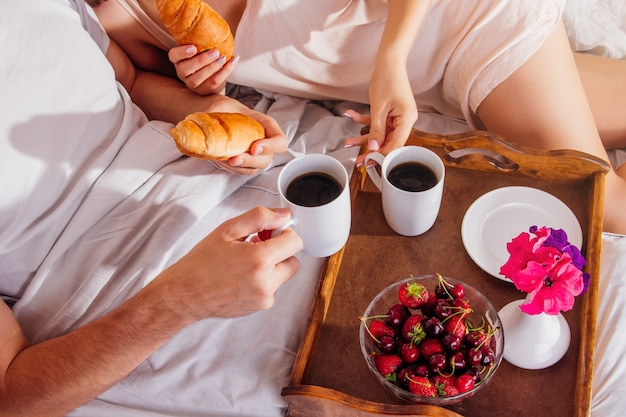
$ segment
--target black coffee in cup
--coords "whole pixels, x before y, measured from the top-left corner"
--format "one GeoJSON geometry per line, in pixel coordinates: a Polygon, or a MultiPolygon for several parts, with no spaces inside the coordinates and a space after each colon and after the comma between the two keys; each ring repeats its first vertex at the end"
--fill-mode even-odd
{"type": "Polygon", "coordinates": [[[391,184],[400,189],[411,192],[418,192],[427,190],[433,187],[437,184],[437,176],[433,169],[423,163],[415,162],[405,162],[397,165],[390,170],[387,177],[391,184]]]}
{"type": "Polygon", "coordinates": [[[301,175],[292,180],[285,191],[285,197],[293,203],[301,206],[312,207],[320,206],[329,203],[338,197],[342,191],[342,187],[338,181],[333,177],[325,173],[317,172],[312,172],[301,175]]]}

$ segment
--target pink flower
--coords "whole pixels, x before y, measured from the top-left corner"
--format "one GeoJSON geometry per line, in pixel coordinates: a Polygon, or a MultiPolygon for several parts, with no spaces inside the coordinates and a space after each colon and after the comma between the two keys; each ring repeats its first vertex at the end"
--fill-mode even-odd
{"type": "MultiPolygon", "coordinates": [[[[562,250],[551,245],[551,235],[552,229],[532,227],[531,231],[535,236],[525,232],[519,235],[506,245],[510,256],[500,270],[501,274],[512,280],[516,287],[520,290],[528,293],[527,301],[519,307],[527,314],[539,314],[543,312],[553,315],[573,308],[575,297],[584,291],[586,277],[578,263],[574,263],[570,250],[562,250]]],[[[559,236],[565,233],[559,229],[559,236]]],[[[570,243],[566,245],[556,245],[571,247],[570,243]]]]}

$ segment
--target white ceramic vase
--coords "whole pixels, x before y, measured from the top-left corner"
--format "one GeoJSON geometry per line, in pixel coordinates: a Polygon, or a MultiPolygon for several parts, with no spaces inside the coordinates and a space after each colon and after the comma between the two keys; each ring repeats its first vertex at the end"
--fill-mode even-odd
{"type": "Polygon", "coordinates": [[[504,306],[498,313],[502,322],[505,343],[503,355],[504,359],[515,366],[526,369],[541,369],[549,367],[559,361],[566,353],[570,345],[571,335],[569,325],[562,314],[554,315],[549,315],[545,313],[534,315],[524,313],[519,307],[525,300],[516,300],[504,306]]]}

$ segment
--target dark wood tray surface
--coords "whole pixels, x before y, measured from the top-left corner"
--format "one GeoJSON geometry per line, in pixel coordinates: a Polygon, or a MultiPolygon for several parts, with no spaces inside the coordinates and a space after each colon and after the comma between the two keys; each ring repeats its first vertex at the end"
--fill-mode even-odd
{"type": "MultiPolygon", "coordinates": [[[[353,214],[351,236],[342,253],[330,258],[319,290],[322,297],[314,308],[309,323],[309,339],[305,340],[295,367],[291,387],[286,387],[283,394],[289,403],[299,384],[329,388],[355,399],[358,407],[359,400],[392,406],[385,414],[406,412],[406,405],[394,411],[393,405],[406,404],[383,389],[368,369],[360,352],[358,335],[359,319],[371,299],[386,286],[405,277],[437,273],[468,282],[485,294],[498,309],[513,300],[525,297],[512,284],[493,277],[480,269],[467,254],[461,239],[461,224],[467,208],[484,193],[500,187],[517,185],[534,187],[549,192],[567,204],[579,219],[585,238],[584,250],[591,272],[598,273],[600,228],[597,224],[602,198],[597,194],[603,190],[597,175],[589,175],[557,181],[547,180],[539,174],[521,174],[519,169],[511,173],[494,172],[491,168],[483,169],[480,162],[471,161],[463,166],[447,165],[446,176],[441,210],[433,228],[421,236],[405,237],[394,233],[385,222],[382,211],[380,194],[362,171],[355,172],[353,184],[353,214]]],[[[586,416],[589,411],[595,329],[596,285],[583,296],[578,298],[572,311],[564,313],[572,331],[572,342],[564,358],[551,367],[541,370],[526,370],[515,367],[504,360],[491,382],[475,396],[449,409],[465,417],[586,416]]],[[[432,137],[426,136],[426,142],[418,135],[408,143],[432,145],[432,137]]],[[[598,163],[601,178],[606,167],[598,163]]],[[[300,415],[291,403],[291,415],[300,415]]],[[[416,413],[423,410],[416,406],[416,413]]],[[[443,155],[450,150],[442,149],[443,155]]]]}

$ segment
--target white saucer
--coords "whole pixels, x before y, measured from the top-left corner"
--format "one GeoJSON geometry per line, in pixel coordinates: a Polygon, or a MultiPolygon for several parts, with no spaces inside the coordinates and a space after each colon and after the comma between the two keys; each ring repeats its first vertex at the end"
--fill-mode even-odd
{"type": "Polygon", "coordinates": [[[582,229],[575,215],[567,205],[557,198],[546,192],[532,187],[512,186],[493,190],[479,197],[468,209],[463,219],[461,230],[463,244],[472,260],[482,269],[486,272],[497,278],[510,281],[499,273],[500,268],[510,257],[505,245],[522,232],[527,232],[531,226],[544,226],[556,229],[563,229],[567,234],[569,242],[580,248],[582,244],[582,229]]]}

